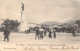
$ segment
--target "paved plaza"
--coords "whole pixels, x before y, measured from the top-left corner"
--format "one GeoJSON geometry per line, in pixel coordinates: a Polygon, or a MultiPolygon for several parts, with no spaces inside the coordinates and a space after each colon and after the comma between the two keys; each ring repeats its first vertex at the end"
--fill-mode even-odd
{"type": "MultiPolygon", "coordinates": [[[[21,48],[27,46],[36,46],[41,45],[42,46],[55,45],[63,45],[61,46],[66,45],[79,45],[80,43],[80,36],[73,37],[71,33],[56,33],[56,39],[52,38],[50,38],[49,39],[48,34],[47,32],[47,36],[42,39],[36,39],[35,41],[35,33],[31,33],[27,34],[23,33],[17,33],[13,32],[15,33],[11,32],[10,37],[10,41],[8,42],[4,42],[4,39],[3,32],[0,32],[0,46],[3,47],[11,47],[21,48]],[[19,46],[20,47],[18,47],[18,46],[19,46]]],[[[6,51],[8,51],[7,49],[6,51]]],[[[4,49],[4,51],[5,51],[5,50],[4,49]]],[[[12,51],[12,50],[11,49],[11,51],[12,51]]],[[[13,51],[14,51],[14,50],[13,49],[13,51]]]]}

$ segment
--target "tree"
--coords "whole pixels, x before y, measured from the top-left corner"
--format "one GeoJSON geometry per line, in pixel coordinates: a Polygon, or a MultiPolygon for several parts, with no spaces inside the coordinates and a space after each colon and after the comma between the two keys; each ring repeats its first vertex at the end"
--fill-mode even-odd
{"type": "Polygon", "coordinates": [[[80,25],[80,20],[78,20],[77,19],[76,24],[78,24],[79,27],[80,25]]]}
{"type": "Polygon", "coordinates": [[[80,32],[80,20],[77,20],[76,23],[78,25],[77,30],[77,32],[80,32]]]}
{"type": "Polygon", "coordinates": [[[10,27],[11,30],[18,31],[18,27],[20,24],[21,23],[16,20],[11,20],[7,19],[5,20],[4,21],[2,24],[3,25],[6,27],[10,27]]]}

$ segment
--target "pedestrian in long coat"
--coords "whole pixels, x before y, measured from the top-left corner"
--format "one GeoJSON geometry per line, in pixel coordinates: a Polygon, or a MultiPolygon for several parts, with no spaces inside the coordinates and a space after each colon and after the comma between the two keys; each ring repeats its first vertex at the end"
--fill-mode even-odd
{"type": "Polygon", "coordinates": [[[8,40],[6,41],[9,42],[9,41],[10,29],[9,28],[5,28],[4,31],[4,41],[8,40]]]}
{"type": "Polygon", "coordinates": [[[73,28],[72,33],[73,37],[75,37],[76,36],[75,32],[76,32],[75,28],[73,28]]]}
{"type": "Polygon", "coordinates": [[[44,37],[47,36],[46,33],[47,32],[45,28],[44,30],[44,37]]]}
{"type": "Polygon", "coordinates": [[[56,38],[56,31],[57,30],[53,29],[53,36],[55,40],[56,38]]]}
{"type": "Polygon", "coordinates": [[[49,32],[49,38],[52,38],[51,31],[50,29],[49,32]]]}
{"type": "Polygon", "coordinates": [[[35,40],[38,36],[38,40],[40,37],[40,35],[39,37],[40,33],[39,29],[36,29],[36,31],[35,40]]]}
{"type": "Polygon", "coordinates": [[[43,29],[39,29],[40,31],[40,38],[43,39],[43,29]]]}

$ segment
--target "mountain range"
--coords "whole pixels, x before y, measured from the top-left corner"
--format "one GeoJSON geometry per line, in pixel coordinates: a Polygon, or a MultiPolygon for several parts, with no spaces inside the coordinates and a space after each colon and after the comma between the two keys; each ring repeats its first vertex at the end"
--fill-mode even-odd
{"type": "MultiPolygon", "coordinates": [[[[45,22],[41,24],[46,25],[55,25],[53,24],[61,25],[65,24],[66,23],[61,23],[55,22],[45,22]]],[[[68,22],[67,21],[66,24],[71,25],[72,25],[76,23],[76,21],[72,21],[68,22]]]]}

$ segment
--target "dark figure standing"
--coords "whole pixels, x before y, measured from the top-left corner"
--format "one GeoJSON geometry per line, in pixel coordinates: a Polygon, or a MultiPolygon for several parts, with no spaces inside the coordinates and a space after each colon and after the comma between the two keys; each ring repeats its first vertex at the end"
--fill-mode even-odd
{"type": "Polygon", "coordinates": [[[27,31],[25,30],[26,35],[27,33],[27,31]]]}
{"type": "Polygon", "coordinates": [[[40,32],[38,28],[36,30],[35,40],[38,36],[38,40],[39,38],[39,36],[40,32]]]}
{"type": "Polygon", "coordinates": [[[76,31],[75,28],[73,28],[72,33],[73,37],[75,37],[76,36],[75,31],[76,31]]]}
{"type": "Polygon", "coordinates": [[[44,29],[44,36],[48,36],[46,34],[46,29],[44,29]]]}
{"type": "Polygon", "coordinates": [[[57,30],[53,29],[53,36],[55,40],[56,38],[56,31],[57,30]]]}
{"type": "Polygon", "coordinates": [[[51,31],[50,29],[49,32],[49,38],[52,38],[51,31]]]}
{"type": "Polygon", "coordinates": [[[9,42],[9,41],[10,29],[9,28],[5,28],[4,31],[4,41],[8,40],[6,41],[9,42]]]}
{"type": "Polygon", "coordinates": [[[43,29],[39,29],[40,31],[40,39],[43,39],[43,29]]]}

